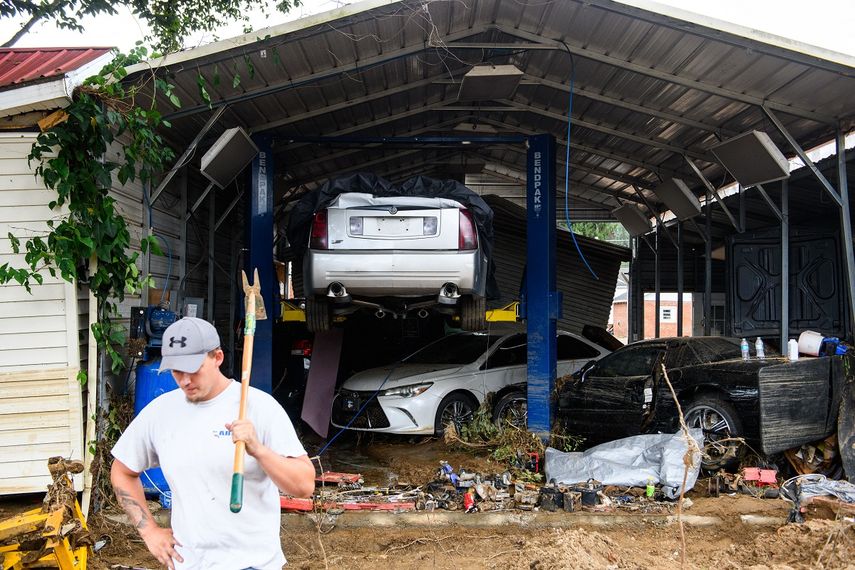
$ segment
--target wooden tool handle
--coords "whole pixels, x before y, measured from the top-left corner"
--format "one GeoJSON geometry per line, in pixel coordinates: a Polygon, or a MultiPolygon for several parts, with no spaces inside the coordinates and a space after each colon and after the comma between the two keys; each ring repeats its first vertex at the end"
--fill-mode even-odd
{"type": "MultiPolygon", "coordinates": [[[[247,298],[245,319],[244,344],[242,359],[241,392],[238,419],[242,420],[246,418],[247,399],[251,372],[256,319],[255,312],[255,297],[252,293],[247,298]]],[[[241,512],[244,477],[245,441],[238,441],[235,446],[234,467],[231,487],[230,510],[234,513],[241,512]]],[[[256,285],[259,280],[256,273],[256,285]]],[[[244,274],[244,283],[246,279],[244,274]]]]}

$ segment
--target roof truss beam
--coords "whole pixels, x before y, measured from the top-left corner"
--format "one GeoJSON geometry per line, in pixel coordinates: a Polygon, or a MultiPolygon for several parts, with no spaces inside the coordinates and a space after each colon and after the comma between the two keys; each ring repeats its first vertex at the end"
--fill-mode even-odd
{"type": "MultiPolygon", "coordinates": [[[[714,158],[707,154],[672,145],[666,142],[648,138],[624,132],[614,127],[594,123],[573,117],[571,123],[579,127],[586,128],[642,144],[674,153],[678,155],[684,155],[715,164],[714,158]]],[[[498,100],[499,103],[506,104],[515,108],[520,111],[525,111],[557,120],[567,122],[567,116],[565,115],[512,100],[498,100]]]]}
{"type": "MultiPolygon", "coordinates": [[[[359,71],[424,51],[426,47],[425,43],[418,43],[358,61],[349,62],[340,66],[309,74],[301,77],[291,78],[266,85],[257,89],[250,90],[238,95],[227,97],[213,103],[215,107],[251,100],[340,75],[344,73],[359,71]]],[[[479,26],[463,31],[437,38],[433,41],[445,44],[477,35],[485,31],[485,27],[479,26]]],[[[194,115],[211,108],[206,104],[193,105],[166,116],[163,119],[172,121],[194,115]]]]}
{"type": "MultiPolygon", "coordinates": [[[[673,74],[604,54],[585,48],[550,39],[518,29],[496,25],[492,27],[505,34],[538,44],[546,45],[558,50],[567,51],[574,55],[672,83],[750,105],[761,107],[765,104],[771,109],[806,119],[830,125],[836,122],[835,118],[817,112],[767,100],[721,87],[703,83],[699,81],[673,74]]],[[[465,47],[458,42],[457,46],[465,47]]]]}
{"type": "MultiPolygon", "coordinates": [[[[570,144],[571,150],[576,150],[580,151],[625,163],[636,167],[645,169],[663,180],[668,177],[681,177],[686,175],[678,171],[648,163],[627,155],[609,150],[582,144],[571,142],[570,144]]],[[[488,118],[480,118],[479,121],[503,129],[510,129],[523,134],[530,135],[541,134],[532,130],[500,121],[488,118]]],[[[566,141],[559,139],[564,133],[560,135],[556,135],[557,143],[562,146],[566,147],[566,141]]]]}
{"type": "Polygon", "coordinates": [[[438,83],[435,77],[412,82],[376,92],[360,97],[325,106],[278,120],[259,125],[253,128],[251,132],[256,133],[279,128],[327,114],[380,99],[438,83]]]}

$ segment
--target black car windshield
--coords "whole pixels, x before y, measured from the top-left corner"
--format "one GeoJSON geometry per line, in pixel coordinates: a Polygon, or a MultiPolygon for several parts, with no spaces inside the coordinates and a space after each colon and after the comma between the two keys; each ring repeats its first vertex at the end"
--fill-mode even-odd
{"type": "Polygon", "coordinates": [[[410,364],[470,364],[480,357],[491,345],[500,339],[501,335],[490,335],[478,333],[463,333],[444,337],[432,343],[403,359],[403,362],[410,364]]]}

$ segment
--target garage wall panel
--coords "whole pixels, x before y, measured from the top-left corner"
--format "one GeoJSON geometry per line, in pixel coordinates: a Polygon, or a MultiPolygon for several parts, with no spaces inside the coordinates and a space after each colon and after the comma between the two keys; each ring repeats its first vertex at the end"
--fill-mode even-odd
{"type": "MultiPolygon", "coordinates": [[[[33,284],[31,293],[15,282],[0,286],[0,494],[23,493],[44,491],[51,479],[47,469],[47,458],[57,455],[82,460],[83,442],[82,427],[83,421],[81,390],[76,378],[80,367],[78,312],[78,288],[45,272],[43,285],[33,284]]],[[[51,210],[48,205],[57,195],[44,188],[26,158],[36,137],[33,133],[21,134],[0,133],[0,262],[17,267],[24,267],[23,255],[14,253],[7,235],[9,231],[23,243],[29,237],[47,234],[47,220],[58,220],[66,213],[60,209],[51,210]]],[[[78,488],[82,482],[76,478],[78,488]]]]}

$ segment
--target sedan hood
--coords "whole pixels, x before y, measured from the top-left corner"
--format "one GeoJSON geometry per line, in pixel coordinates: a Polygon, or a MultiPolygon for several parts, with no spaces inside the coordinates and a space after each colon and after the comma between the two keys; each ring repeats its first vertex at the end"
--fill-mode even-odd
{"type": "Polygon", "coordinates": [[[388,376],[382,389],[386,389],[423,382],[433,381],[440,377],[446,377],[459,371],[463,367],[459,365],[415,364],[403,364],[396,366],[392,365],[366,370],[358,373],[351,377],[342,385],[342,389],[357,391],[375,391],[388,376]]]}

